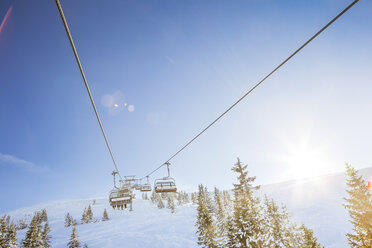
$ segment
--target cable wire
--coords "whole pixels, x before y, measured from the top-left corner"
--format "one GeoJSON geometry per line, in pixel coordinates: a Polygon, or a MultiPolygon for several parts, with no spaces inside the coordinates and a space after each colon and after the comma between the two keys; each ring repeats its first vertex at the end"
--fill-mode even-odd
{"type": "Polygon", "coordinates": [[[92,96],[87,80],[85,75],[75,46],[72,37],[65,17],[59,0],[55,0],[57,6],[62,20],[69,40],[78,65],[79,67],[80,72],[84,82],[84,84],[88,94],[93,108],[98,122],[103,136],[107,147],[114,165],[116,170],[116,171],[121,179],[122,179],[121,175],[120,174],[116,163],[112,152],[101,121],[92,96]]]}
{"type": "Polygon", "coordinates": [[[163,166],[170,162],[170,161],[180,153],[194,141],[213,125],[240,102],[260,85],[268,78],[273,74],[281,67],[285,64],[300,51],[319,35],[333,23],[359,1],[360,0],[355,0],[342,11],[322,28],[294,52],[281,63],[261,80],[233,104],[225,111],[220,115],[211,123],[200,132],[180,149],[174,154],[164,163],[145,176],[145,177],[149,176],[158,170],[163,166]]]}

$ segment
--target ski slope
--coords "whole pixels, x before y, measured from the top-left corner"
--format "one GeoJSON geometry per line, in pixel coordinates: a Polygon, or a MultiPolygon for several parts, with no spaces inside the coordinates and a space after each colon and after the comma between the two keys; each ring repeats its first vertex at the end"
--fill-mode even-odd
{"type": "MultiPolygon", "coordinates": [[[[66,247],[73,227],[64,228],[64,217],[68,211],[80,223],[81,216],[85,207],[91,204],[95,219],[101,220],[105,208],[107,209],[110,219],[109,221],[77,225],[77,230],[82,246],[85,242],[90,248],[108,248],[127,247],[132,248],[139,247],[143,248],[170,247],[196,247],[197,237],[195,233],[196,206],[190,204],[178,207],[176,213],[172,214],[170,209],[159,209],[149,201],[135,198],[133,206],[134,211],[115,211],[110,208],[106,198],[96,198],[96,204],[92,205],[93,199],[63,201],[41,204],[12,211],[7,213],[15,220],[28,216],[30,221],[34,212],[45,208],[47,209],[52,238],[52,247],[57,248],[66,247]]],[[[320,242],[327,247],[348,247],[345,233],[351,229],[347,213],[342,206],[345,189],[344,177],[343,173],[337,173],[314,178],[280,183],[262,186],[259,192],[261,196],[265,194],[286,205],[289,211],[293,213],[293,218],[298,224],[303,223],[313,229],[320,242]]],[[[359,171],[366,178],[372,176],[372,167],[359,171]]],[[[19,243],[25,237],[26,229],[17,232],[19,243]]]]}

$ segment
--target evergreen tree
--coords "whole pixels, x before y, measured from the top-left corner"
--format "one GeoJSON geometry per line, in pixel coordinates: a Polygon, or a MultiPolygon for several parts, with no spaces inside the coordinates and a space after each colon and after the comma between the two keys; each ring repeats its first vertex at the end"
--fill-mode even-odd
{"type": "Polygon", "coordinates": [[[212,214],[216,213],[216,207],[214,202],[211,197],[210,193],[208,191],[207,187],[204,187],[203,194],[202,194],[204,199],[203,199],[209,212],[212,214]]]}
{"type": "Polygon", "coordinates": [[[36,212],[33,218],[30,223],[28,231],[26,232],[26,236],[24,240],[22,242],[22,247],[27,248],[36,248],[43,247],[43,242],[41,234],[41,227],[39,223],[39,217],[37,213],[36,212]]]}
{"type": "Polygon", "coordinates": [[[349,245],[353,248],[371,248],[372,246],[372,195],[369,191],[365,186],[367,183],[358,175],[358,171],[354,169],[350,164],[346,164],[346,183],[348,188],[346,191],[348,194],[348,198],[345,198],[346,204],[343,205],[348,211],[351,219],[350,221],[353,226],[353,233],[347,233],[346,236],[347,236],[349,245]]]}
{"type": "Polygon", "coordinates": [[[219,233],[221,237],[225,237],[227,233],[228,226],[227,225],[228,215],[226,211],[225,207],[223,203],[223,196],[220,191],[216,188],[214,190],[214,200],[216,204],[216,210],[217,228],[219,233]]]}
{"type": "Polygon", "coordinates": [[[22,230],[28,227],[27,221],[26,217],[24,218],[19,220],[17,226],[17,230],[22,230]]]}
{"type": "Polygon", "coordinates": [[[89,223],[90,219],[90,215],[88,210],[85,208],[82,215],[81,222],[82,224],[86,224],[89,223]]]}
{"type": "Polygon", "coordinates": [[[43,210],[42,208],[41,215],[41,221],[43,222],[47,222],[48,220],[47,212],[45,208],[43,210]]]}
{"type": "Polygon", "coordinates": [[[6,241],[7,227],[5,217],[4,215],[0,220],[0,247],[5,247],[6,241]]]}
{"type": "Polygon", "coordinates": [[[218,247],[217,229],[216,228],[211,214],[207,207],[205,200],[207,199],[205,195],[206,193],[203,186],[199,185],[198,199],[197,218],[196,224],[197,230],[196,232],[198,236],[198,244],[202,247],[214,248],[218,247]]]}
{"type": "Polygon", "coordinates": [[[41,235],[43,242],[43,246],[44,248],[48,248],[51,247],[51,235],[49,234],[50,232],[50,228],[47,220],[45,224],[44,223],[44,228],[41,234],[41,235]]]}
{"type": "Polygon", "coordinates": [[[290,216],[285,207],[284,206],[280,207],[275,203],[273,199],[269,200],[265,194],[264,205],[264,235],[264,247],[273,247],[282,248],[291,247],[295,247],[299,246],[298,242],[301,242],[302,236],[298,237],[297,229],[295,224],[290,221],[290,216]]]}
{"type": "Polygon", "coordinates": [[[6,235],[5,237],[5,241],[6,245],[4,246],[0,246],[0,247],[13,248],[17,248],[18,245],[17,240],[17,229],[16,225],[12,223],[13,224],[10,224],[6,235]]]}
{"type": "Polygon", "coordinates": [[[225,247],[232,248],[238,247],[236,246],[235,237],[235,231],[232,217],[228,216],[227,219],[227,226],[225,242],[225,247]]]}
{"type": "Polygon", "coordinates": [[[317,238],[313,236],[313,231],[302,224],[299,228],[301,241],[296,245],[298,245],[302,248],[322,248],[322,246],[317,242],[317,238]]]}
{"type": "Polygon", "coordinates": [[[9,215],[5,215],[4,218],[5,221],[7,226],[10,226],[10,216],[9,215]]]}
{"type": "Polygon", "coordinates": [[[87,210],[87,214],[88,222],[91,222],[93,219],[93,214],[91,206],[89,205],[87,210]]]}
{"type": "Polygon", "coordinates": [[[170,195],[168,198],[167,204],[167,208],[171,209],[171,213],[175,213],[176,207],[175,205],[173,196],[170,195]]]}
{"type": "Polygon", "coordinates": [[[190,201],[189,194],[185,192],[183,196],[183,200],[184,204],[186,204],[190,203],[190,201]]]}
{"type": "Polygon", "coordinates": [[[182,196],[183,192],[182,191],[178,193],[177,198],[178,204],[179,206],[183,205],[183,201],[182,196]]]}
{"type": "Polygon", "coordinates": [[[233,207],[231,196],[229,192],[225,190],[224,192],[223,190],[223,202],[225,207],[228,212],[231,210],[232,210],[232,205],[233,207]]]}
{"type": "Polygon", "coordinates": [[[109,220],[108,214],[106,209],[105,207],[103,214],[103,216],[102,221],[106,221],[109,220]]]}
{"type": "Polygon", "coordinates": [[[258,189],[258,187],[253,187],[252,184],[256,177],[248,177],[248,172],[246,171],[247,165],[242,165],[238,157],[237,162],[232,169],[232,170],[238,174],[238,184],[234,184],[234,196],[233,219],[233,226],[232,226],[235,244],[234,247],[261,247],[263,243],[263,232],[261,208],[259,199],[252,194],[254,190],[258,189]]]}
{"type": "Polygon", "coordinates": [[[42,219],[41,212],[37,211],[34,213],[34,215],[36,218],[37,225],[40,225],[42,223],[42,219]]]}
{"type": "Polygon", "coordinates": [[[80,247],[80,242],[79,242],[76,228],[75,226],[72,231],[72,233],[70,237],[70,240],[67,245],[68,247],[69,248],[76,248],[80,247]]]}
{"type": "Polygon", "coordinates": [[[150,198],[153,204],[154,204],[157,202],[158,196],[157,198],[157,193],[155,193],[154,189],[151,194],[151,197],[150,198]]]}
{"type": "Polygon", "coordinates": [[[158,194],[157,201],[157,205],[159,209],[161,209],[165,207],[164,204],[162,197],[161,198],[160,194],[158,194]]]}
{"type": "Polygon", "coordinates": [[[198,200],[197,195],[194,191],[191,195],[192,203],[192,204],[196,205],[198,203],[197,198],[198,200]]]}
{"type": "Polygon", "coordinates": [[[64,226],[67,227],[71,226],[73,223],[72,222],[73,220],[70,214],[68,212],[65,217],[65,221],[64,226]]]}

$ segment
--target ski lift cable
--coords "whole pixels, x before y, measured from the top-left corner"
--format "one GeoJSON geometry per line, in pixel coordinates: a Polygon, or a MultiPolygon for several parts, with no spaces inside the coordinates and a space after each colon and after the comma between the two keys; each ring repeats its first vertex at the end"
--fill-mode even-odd
{"type": "Polygon", "coordinates": [[[325,30],[345,13],[360,0],[355,0],[350,4],[342,11],[322,28],[302,45],[274,69],[262,79],[240,98],[225,111],[220,115],[211,123],[200,132],[180,149],[174,154],[164,163],[145,176],[146,177],[151,175],[165,165],[166,165],[175,157],[180,153],[193,142],[213,125],[218,121],[226,114],[246,97],[260,85],[268,78],[273,74],[299,52],[313,40],[318,36],[325,30]]]}
{"type": "Polygon", "coordinates": [[[55,0],[57,6],[63,23],[74,54],[82,77],[84,82],[84,84],[88,94],[93,108],[98,122],[103,136],[107,147],[114,165],[117,173],[121,179],[122,179],[112,152],[106,135],[95,104],[92,95],[85,75],[75,46],[72,37],[65,17],[59,0],[55,0]]]}

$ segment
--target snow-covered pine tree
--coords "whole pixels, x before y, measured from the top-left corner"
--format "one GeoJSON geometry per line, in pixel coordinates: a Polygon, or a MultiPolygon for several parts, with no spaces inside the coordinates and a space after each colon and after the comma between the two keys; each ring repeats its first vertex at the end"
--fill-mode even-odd
{"type": "Polygon", "coordinates": [[[205,201],[206,200],[205,193],[206,195],[205,189],[203,185],[199,185],[198,200],[197,215],[197,219],[196,224],[197,230],[196,232],[198,236],[198,245],[205,248],[215,248],[219,247],[217,233],[217,229],[214,223],[212,215],[208,209],[207,205],[205,201]]]}
{"type": "MultiPolygon", "coordinates": [[[[290,216],[285,207],[284,206],[280,207],[275,203],[273,199],[269,200],[265,194],[264,203],[264,238],[264,247],[275,247],[279,248],[294,247],[298,246],[298,238],[296,240],[297,230],[295,224],[290,221],[290,216]]],[[[302,236],[299,238],[301,241],[302,236]]]]}
{"type": "Polygon", "coordinates": [[[89,223],[89,214],[87,209],[85,207],[82,215],[81,222],[83,224],[89,223]]]}
{"type": "Polygon", "coordinates": [[[5,215],[4,218],[7,226],[11,225],[10,224],[10,216],[9,215],[5,215]]]}
{"type": "Polygon", "coordinates": [[[48,220],[47,212],[45,208],[43,210],[42,208],[41,215],[41,221],[43,222],[47,222],[48,220]]]}
{"type": "Polygon", "coordinates": [[[236,244],[234,235],[235,237],[235,232],[233,220],[232,216],[228,216],[227,219],[227,228],[225,240],[223,242],[224,246],[230,248],[235,248],[237,247],[236,244]]]}
{"type": "Polygon", "coordinates": [[[164,204],[163,200],[160,194],[157,194],[157,205],[159,209],[161,209],[165,207],[164,204]]]}
{"type": "Polygon", "coordinates": [[[258,189],[258,187],[253,187],[252,184],[256,177],[248,177],[247,165],[242,165],[238,157],[237,162],[233,167],[232,170],[238,174],[238,183],[234,185],[234,196],[233,219],[234,239],[237,247],[262,247],[263,241],[263,230],[262,222],[263,218],[259,199],[252,194],[254,190],[258,189]]]}
{"type": "Polygon", "coordinates": [[[346,236],[347,236],[349,245],[353,248],[368,248],[372,247],[372,195],[370,191],[365,187],[367,183],[364,181],[360,175],[358,175],[358,171],[348,164],[346,164],[346,184],[348,188],[346,191],[348,193],[348,197],[343,199],[347,202],[343,205],[348,211],[351,219],[350,221],[353,226],[353,233],[347,233],[346,236]]]}
{"type": "Polygon", "coordinates": [[[180,206],[183,205],[183,201],[182,196],[183,192],[182,191],[178,193],[177,196],[178,205],[180,206]]]}
{"type": "Polygon", "coordinates": [[[37,211],[36,211],[34,215],[36,218],[37,223],[39,226],[42,222],[42,219],[41,212],[37,211]]]}
{"type": "Polygon", "coordinates": [[[5,240],[5,246],[0,246],[0,247],[11,248],[17,248],[18,245],[17,240],[17,226],[15,224],[11,223],[8,228],[7,235],[6,233],[5,240]]]}
{"type": "Polygon", "coordinates": [[[22,242],[22,247],[27,248],[36,248],[43,247],[43,242],[41,234],[41,227],[39,223],[39,217],[37,213],[36,212],[33,218],[30,223],[28,231],[26,232],[26,236],[24,240],[22,242]]]}
{"type": "Polygon", "coordinates": [[[185,192],[184,191],[183,198],[183,203],[186,204],[190,203],[189,194],[185,192]]]}
{"type": "Polygon", "coordinates": [[[223,193],[223,201],[224,205],[227,210],[227,212],[231,212],[229,211],[232,210],[233,204],[232,204],[233,202],[231,198],[231,197],[230,193],[226,190],[224,190],[223,193]]]}
{"type": "Polygon", "coordinates": [[[73,223],[72,222],[72,218],[70,214],[68,212],[65,217],[65,219],[64,226],[67,227],[71,226],[73,223]]]}
{"type": "Polygon", "coordinates": [[[5,217],[4,215],[1,219],[0,217],[0,247],[5,247],[6,241],[7,227],[5,217]]]}
{"type": "Polygon", "coordinates": [[[171,213],[175,213],[176,209],[175,203],[174,201],[174,197],[171,195],[168,196],[167,204],[167,208],[171,209],[171,213]]]}
{"type": "Polygon", "coordinates": [[[92,210],[91,205],[89,205],[87,210],[87,214],[88,222],[91,222],[93,219],[93,214],[92,210]]]}
{"type": "Polygon", "coordinates": [[[22,230],[26,228],[27,228],[28,224],[27,223],[27,219],[26,217],[21,219],[18,221],[17,228],[17,230],[22,230]]]}
{"type": "Polygon", "coordinates": [[[216,204],[216,212],[215,216],[217,221],[217,228],[219,235],[223,238],[227,237],[226,236],[228,227],[227,226],[228,215],[226,211],[225,207],[223,203],[223,196],[219,190],[215,187],[214,192],[214,200],[216,204]]]}
{"type": "Polygon", "coordinates": [[[80,247],[80,242],[79,242],[76,228],[75,226],[72,231],[72,233],[70,237],[70,240],[67,245],[68,247],[69,248],[76,248],[80,247]]]}
{"type": "Polygon", "coordinates": [[[153,204],[155,204],[157,200],[157,197],[154,189],[151,194],[151,197],[150,198],[153,204]]]}
{"type": "Polygon", "coordinates": [[[292,246],[293,247],[298,246],[302,248],[325,248],[318,243],[317,238],[313,235],[313,231],[302,224],[298,229],[299,229],[300,233],[300,242],[297,243],[292,246]]]}
{"type": "Polygon", "coordinates": [[[51,247],[51,240],[50,229],[48,221],[46,221],[44,225],[44,228],[41,234],[41,235],[43,242],[43,246],[44,248],[48,248],[51,247]]]}
{"type": "Polygon", "coordinates": [[[191,193],[192,204],[196,205],[197,203],[197,195],[194,191],[193,193],[191,193]]]}
{"type": "Polygon", "coordinates": [[[102,221],[106,221],[109,220],[108,214],[106,209],[105,207],[103,214],[102,221]]]}
{"type": "Polygon", "coordinates": [[[201,196],[203,199],[203,201],[207,208],[210,213],[213,214],[215,213],[216,209],[215,205],[208,191],[207,187],[202,188],[201,189],[199,184],[199,186],[199,190],[197,195],[198,203],[199,205],[199,197],[201,196]]]}
{"type": "Polygon", "coordinates": [[[88,245],[85,243],[83,247],[84,248],[88,248],[88,245]]]}

